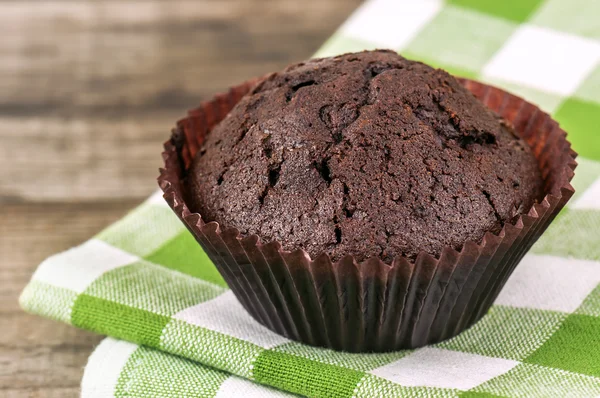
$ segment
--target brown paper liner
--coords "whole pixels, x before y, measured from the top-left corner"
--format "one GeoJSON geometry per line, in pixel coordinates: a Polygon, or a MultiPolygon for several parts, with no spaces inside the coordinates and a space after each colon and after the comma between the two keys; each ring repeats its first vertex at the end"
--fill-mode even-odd
{"type": "Polygon", "coordinates": [[[190,112],[188,116],[178,122],[170,140],[165,143],[163,157],[165,164],[158,179],[166,200],[204,249],[245,309],[259,322],[279,334],[308,344],[352,352],[387,351],[418,347],[452,337],[472,325],[486,313],[517,264],[574,193],[570,183],[576,162],[565,133],[551,117],[532,104],[492,86],[461,78],[461,83],[486,105],[509,121],[531,147],[538,161],[544,180],[545,197],[525,214],[506,224],[498,234],[487,232],[480,242],[466,242],[460,252],[446,246],[438,258],[422,251],[414,261],[399,256],[389,265],[376,258],[371,258],[359,264],[351,255],[333,263],[325,252],[313,259],[303,250],[285,251],[279,242],[262,243],[257,235],[241,236],[236,228],[223,229],[215,222],[204,223],[199,214],[190,212],[183,199],[182,180],[195,154],[210,131],[256,83],[257,79],[232,88],[228,93],[219,95],[190,112]]]}

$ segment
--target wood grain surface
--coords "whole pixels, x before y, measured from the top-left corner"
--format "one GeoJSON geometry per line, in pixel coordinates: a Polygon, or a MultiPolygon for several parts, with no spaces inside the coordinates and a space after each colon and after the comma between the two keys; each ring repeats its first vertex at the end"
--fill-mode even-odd
{"type": "Polygon", "coordinates": [[[210,0],[18,1],[0,0],[0,316],[2,327],[0,335],[0,397],[78,397],[83,367],[91,351],[103,337],[23,313],[18,306],[17,297],[39,262],[49,255],[82,242],[125,213],[155,189],[162,142],[168,137],[170,128],[185,111],[211,95],[245,79],[279,69],[289,63],[309,57],[358,4],[360,0],[210,0]]]}

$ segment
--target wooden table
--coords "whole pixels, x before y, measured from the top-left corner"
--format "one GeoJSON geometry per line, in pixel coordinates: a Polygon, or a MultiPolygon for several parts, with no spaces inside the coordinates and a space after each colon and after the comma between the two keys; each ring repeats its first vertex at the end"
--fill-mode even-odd
{"type": "Polygon", "coordinates": [[[0,397],[59,397],[78,396],[83,367],[89,354],[102,337],[61,324],[22,313],[16,299],[39,262],[49,255],[80,243],[123,215],[155,189],[161,146],[175,120],[202,99],[245,79],[279,69],[289,63],[309,57],[358,4],[360,0],[208,0],[196,1],[174,0],[55,1],[51,2],[0,0],[0,317],[2,326],[0,336],[0,397]]]}

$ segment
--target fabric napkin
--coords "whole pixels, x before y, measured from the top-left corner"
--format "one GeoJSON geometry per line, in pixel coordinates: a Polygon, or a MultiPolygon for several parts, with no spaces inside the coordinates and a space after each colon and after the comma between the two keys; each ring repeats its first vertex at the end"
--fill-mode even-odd
{"type": "Polygon", "coordinates": [[[373,0],[365,3],[317,53],[317,57],[370,48],[393,48],[410,58],[418,59],[460,75],[495,84],[535,102],[561,122],[580,157],[574,183],[576,195],[518,267],[488,314],[472,328],[449,341],[419,349],[382,354],[350,354],[315,348],[287,340],[262,327],[246,314],[204,253],[158,193],[122,219],[82,245],[43,261],[22,294],[21,304],[27,311],[110,336],[91,355],[82,384],[83,397],[183,397],[285,397],[292,393],[318,397],[471,396],[539,397],[600,396],[600,127],[600,3],[596,0],[513,0],[495,1],[465,0],[373,0]]]}

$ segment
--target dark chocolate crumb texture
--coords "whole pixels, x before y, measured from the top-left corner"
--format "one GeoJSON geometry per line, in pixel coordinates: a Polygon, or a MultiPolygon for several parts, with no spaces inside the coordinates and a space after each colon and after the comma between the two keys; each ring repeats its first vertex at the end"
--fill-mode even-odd
{"type": "Polygon", "coordinates": [[[446,72],[406,59],[391,51],[372,51],[309,61],[291,66],[266,78],[247,94],[209,135],[194,160],[185,182],[187,201],[192,211],[200,213],[205,221],[216,221],[224,227],[235,227],[243,234],[257,234],[263,242],[278,240],[286,250],[304,248],[313,258],[324,251],[335,261],[346,255],[354,255],[358,262],[375,255],[388,263],[399,254],[413,259],[421,250],[438,256],[445,245],[460,249],[467,240],[479,241],[487,231],[499,231],[506,221],[528,210],[542,195],[542,181],[536,160],[527,144],[498,116],[488,109],[446,72]]]}

